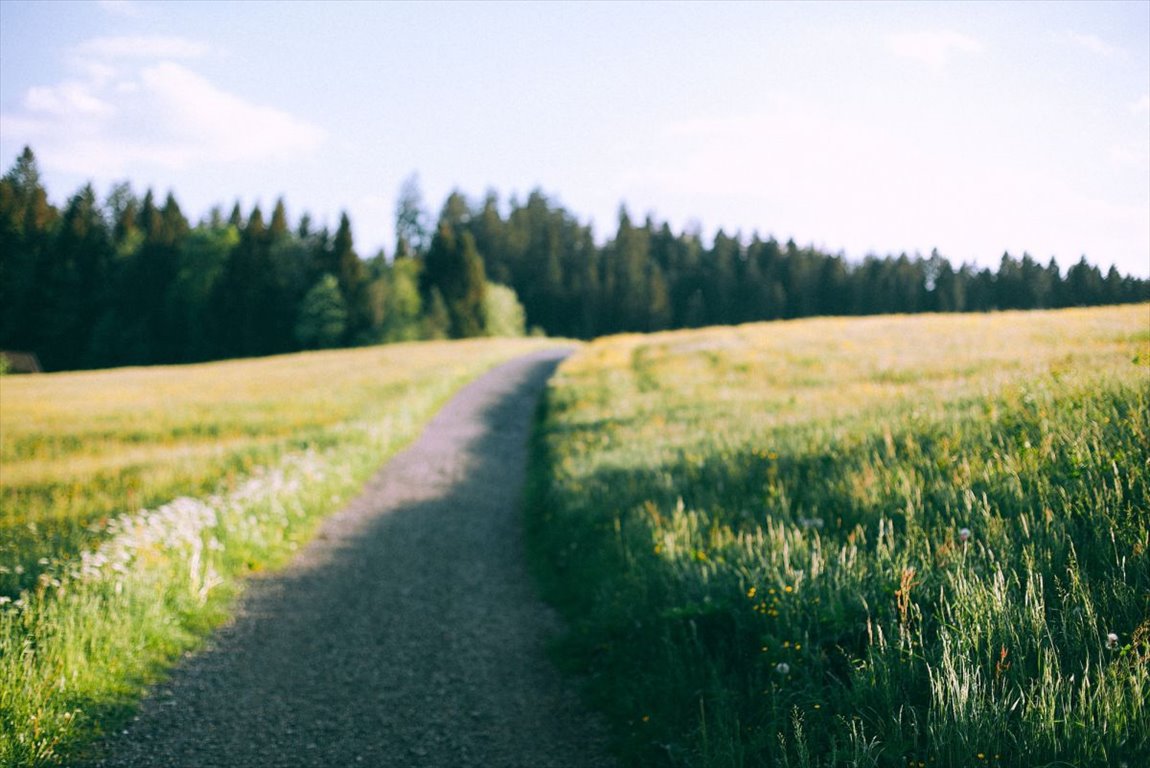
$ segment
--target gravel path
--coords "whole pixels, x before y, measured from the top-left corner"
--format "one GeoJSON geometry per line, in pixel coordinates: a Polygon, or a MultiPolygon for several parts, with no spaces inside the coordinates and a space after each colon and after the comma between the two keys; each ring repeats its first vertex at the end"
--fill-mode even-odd
{"type": "Polygon", "coordinates": [[[236,620],[219,631],[206,650],[187,659],[145,699],[138,719],[108,743],[111,756],[98,766],[274,767],[281,766],[524,766],[609,766],[603,729],[586,711],[543,654],[546,641],[559,629],[558,620],[536,597],[524,563],[520,515],[528,432],[537,396],[563,353],[548,350],[503,365],[462,390],[431,423],[417,443],[390,461],[349,506],[327,520],[318,536],[284,572],[252,580],[240,602],[236,620]]]}

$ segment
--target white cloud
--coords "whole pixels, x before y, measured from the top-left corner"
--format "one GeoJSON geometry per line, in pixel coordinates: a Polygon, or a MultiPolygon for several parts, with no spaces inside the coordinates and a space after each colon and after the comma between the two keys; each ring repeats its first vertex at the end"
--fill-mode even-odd
{"type": "Polygon", "coordinates": [[[974,38],[952,31],[917,31],[889,35],[884,39],[888,50],[898,56],[920,62],[934,69],[941,69],[956,54],[976,55],[984,49],[982,43],[974,38]]]}
{"type": "Polygon", "coordinates": [[[139,18],[142,14],[142,9],[139,3],[132,0],[99,0],[98,4],[101,9],[112,15],[133,18],[139,18]]]}
{"type": "Polygon", "coordinates": [[[55,86],[41,86],[29,88],[24,101],[27,110],[36,113],[43,113],[63,118],[74,116],[103,116],[111,114],[114,110],[112,106],[98,97],[90,84],[82,81],[70,80],[55,86]]]}
{"type": "Polygon", "coordinates": [[[189,67],[171,60],[171,56],[187,58],[205,54],[209,47],[192,39],[153,38],[97,38],[78,47],[85,57],[72,62],[78,75],[54,84],[31,87],[25,92],[21,109],[0,115],[6,140],[33,145],[46,168],[93,177],[145,173],[148,167],[176,170],[222,163],[283,161],[309,155],[324,141],[323,130],[282,110],[252,102],[220,88],[189,67]]]}
{"type": "Polygon", "coordinates": [[[323,141],[323,131],[276,108],[253,104],[218,88],[197,73],[179,64],[163,62],[144,69],[141,73],[142,88],[155,102],[166,125],[166,133],[187,157],[187,163],[209,160],[230,162],[244,160],[289,159],[297,153],[311,151],[323,141]]]}
{"type": "Polygon", "coordinates": [[[84,42],[76,48],[76,52],[85,56],[91,56],[103,59],[188,59],[202,58],[210,52],[210,46],[202,42],[175,36],[119,36],[94,38],[84,42]]]}
{"type": "Polygon", "coordinates": [[[1109,153],[1112,163],[1119,167],[1137,170],[1150,170],[1150,151],[1145,144],[1131,142],[1126,144],[1111,146],[1109,153]]]}
{"type": "Polygon", "coordinates": [[[1096,35],[1071,32],[1066,32],[1056,36],[1057,40],[1104,58],[1110,59],[1123,57],[1127,54],[1123,48],[1107,43],[1096,35]]]}

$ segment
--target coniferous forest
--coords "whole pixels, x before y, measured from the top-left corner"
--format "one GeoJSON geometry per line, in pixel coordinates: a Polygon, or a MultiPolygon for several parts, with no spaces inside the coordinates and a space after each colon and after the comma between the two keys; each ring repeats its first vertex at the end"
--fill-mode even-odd
{"type": "Polygon", "coordinates": [[[336,231],[314,226],[308,214],[290,222],[282,199],[270,210],[215,210],[193,226],[171,192],[161,200],[150,189],[140,198],[126,182],[115,186],[103,200],[86,184],[59,209],[50,202],[31,149],[26,149],[0,181],[0,349],[34,352],[47,370],[187,362],[406,340],[513,334],[529,327],[556,336],[587,338],[608,334],[824,315],[980,311],[1117,304],[1150,300],[1150,280],[1101,271],[1084,257],[1064,271],[1053,258],[1045,264],[1028,255],[1003,254],[996,270],[951,264],[943,254],[869,256],[859,261],[773,238],[717,232],[707,245],[698,231],[676,232],[649,217],[638,222],[621,208],[614,236],[596,244],[590,227],[537,191],[504,207],[493,192],[477,203],[452,192],[434,221],[426,213],[414,178],[403,185],[396,211],[397,242],[393,254],[363,258],[355,251],[350,220],[343,214],[336,231]]]}

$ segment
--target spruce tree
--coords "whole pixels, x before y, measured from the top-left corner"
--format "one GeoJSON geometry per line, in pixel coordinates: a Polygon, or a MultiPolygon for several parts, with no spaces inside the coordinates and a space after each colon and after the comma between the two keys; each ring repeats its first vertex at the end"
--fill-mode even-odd
{"type": "Polygon", "coordinates": [[[0,345],[8,349],[37,351],[42,342],[38,330],[43,319],[43,291],[41,278],[49,255],[51,233],[58,214],[49,203],[34,154],[26,146],[12,168],[0,181],[0,345]]]}
{"type": "Polygon", "coordinates": [[[396,208],[396,236],[397,240],[395,254],[397,258],[417,257],[422,255],[429,245],[428,240],[429,231],[417,174],[412,174],[402,183],[396,208]]]}
{"type": "Polygon", "coordinates": [[[325,274],[306,294],[301,303],[295,327],[295,339],[303,349],[318,349],[334,347],[340,344],[346,333],[347,327],[348,311],[337,280],[333,275],[325,274]]]}
{"type": "Polygon", "coordinates": [[[48,369],[73,369],[84,365],[92,330],[98,320],[102,303],[107,300],[111,263],[111,243],[109,234],[91,184],[85,186],[70,199],[61,217],[60,224],[52,245],[51,270],[45,277],[44,324],[41,330],[45,341],[41,361],[48,369]]]}
{"type": "Polygon", "coordinates": [[[348,311],[347,331],[349,341],[366,332],[371,325],[370,297],[367,292],[367,282],[364,266],[354,249],[350,220],[346,213],[343,213],[332,246],[331,264],[335,267],[335,274],[348,311]]]}
{"type": "Polygon", "coordinates": [[[450,335],[456,339],[482,335],[484,328],[483,306],[485,287],[485,275],[482,261],[475,247],[474,240],[469,232],[458,233],[446,222],[441,222],[426,255],[421,276],[421,287],[429,308],[433,305],[434,294],[438,292],[448,311],[450,335]]]}
{"type": "Polygon", "coordinates": [[[268,239],[273,243],[277,242],[288,236],[289,230],[285,205],[283,199],[281,198],[276,202],[270,222],[268,226],[268,239]]]}

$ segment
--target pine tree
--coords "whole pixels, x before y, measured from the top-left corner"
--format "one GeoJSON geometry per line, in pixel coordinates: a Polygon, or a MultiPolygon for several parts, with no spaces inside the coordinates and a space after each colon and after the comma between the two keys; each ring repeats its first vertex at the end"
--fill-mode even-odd
{"type": "Polygon", "coordinates": [[[239,200],[234,205],[232,210],[229,216],[228,223],[230,226],[235,227],[237,231],[244,230],[245,224],[239,200]]]}
{"type": "Polygon", "coordinates": [[[218,322],[219,335],[216,339],[224,355],[242,357],[268,354],[282,349],[284,331],[281,318],[276,309],[280,304],[270,257],[270,246],[261,210],[257,205],[250,215],[237,244],[230,254],[214,290],[212,303],[218,322]]]}
{"type": "Polygon", "coordinates": [[[396,234],[397,240],[395,254],[397,258],[417,257],[422,255],[429,245],[428,240],[429,231],[417,174],[412,174],[402,183],[396,208],[396,234]]]}
{"type": "Polygon", "coordinates": [[[350,220],[345,212],[341,216],[340,224],[333,241],[331,261],[336,270],[336,276],[347,307],[348,315],[347,328],[349,341],[366,334],[372,323],[369,295],[367,291],[367,281],[363,263],[359,258],[354,249],[350,220]]]}
{"type": "Polygon", "coordinates": [[[705,321],[708,324],[727,324],[734,321],[734,307],[735,289],[737,277],[736,264],[739,260],[741,247],[737,239],[729,236],[721,229],[716,233],[712,247],[704,262],[702,287],[707,309],[705,321]]]}
{"type": "Polygon", "coordinates": [[[281,198],[277,200],[268,228],[268,238],[270,242],[274,243],[283,239],[288,236],[289,230],[285,205],[283,199],[281,198]]]}
{"type": "Polygon", "coordinates": [[[449,338],[451,329],[451,317],[445,301],[441,292],[437,287],[432,287],[427,302],[427,312],[423,319],[423,329],[422,334],[425,339],[435,340],[449,338]]]}
{"type": "Polygon", "coordinates": [[[111,264],[111,243],[108,231],[91,184],[85,186],[68,201],[52,246],[50,269],[44,276],[44,318],[41,330],[44,340],[41,362],[50,369],[73,369],[84,365],[91,334],[101,311],[101,303],[107,298],[111,264]]]}
{"type": "Polygon", "coordinates": [[[305,349],[318,349],[338,346],[346,334],[347,328],[348,311],[336,277],[327,273],[305,295],[299,309],[298,318],[295,325],[295,337],[300,346],[305,349]]]}
{"type": "Polygon", "coordinates": [[[219,346],[219,339],[228,337],[221,327],[222,318],[216,313],[213,297],[231,255],[239,245],[241,236],[239,231],[225,222],[221,217],[214,225],[209,222],[192,229],[180,248],[177,276],[172,288],[172,301],[169,308],[175,329],[174,337],[178,347],[178,356],[181,361],[195,362],[213,359],[230,353],[219,346]]]}
{"type": "Polygon", "coordinates": [[[364,279],[363,265],[354,249],[350,220],[346,213],[342,213],[339,226],[336,232],[332,245],[331,265],[335,268],[335,274],[345,301],[349,301],[364,279]]]}
{"type": "Polygon", "coordinates": [[[511,285],[513,278],[507,258],[507,250],[505,242],[505,224],[499,212],[498,196],[493,192],[488,192],[482,210],[470,220],[468,228],[475,240],[477,249],[484,259],[485,269],[490,279],[502,284],[511,285]]]}
{"type": "Polygon", "coordinates": [[[58,212],[49,204],[33,151],[26,146],[12,168],[0,181],[0,343],[4,348],[38,351],[42,344],[39,332],[43,319],[42,277],[49,254],[51,234],[58,212]]]}
{"type": "Polygon", "coordinates": [[[438,291],[446,307],[450,321],[450,333],[453,338],[462,338],[482,335],[484,328],[483,305],[486,281],[482,261],[475,247],[474,240],[469,232],[457,233],[446,221],[439,226],[426,255],[421,280],[422,293],[427,297],[427,307],[432,307],[433,292],[438,291]]]}

